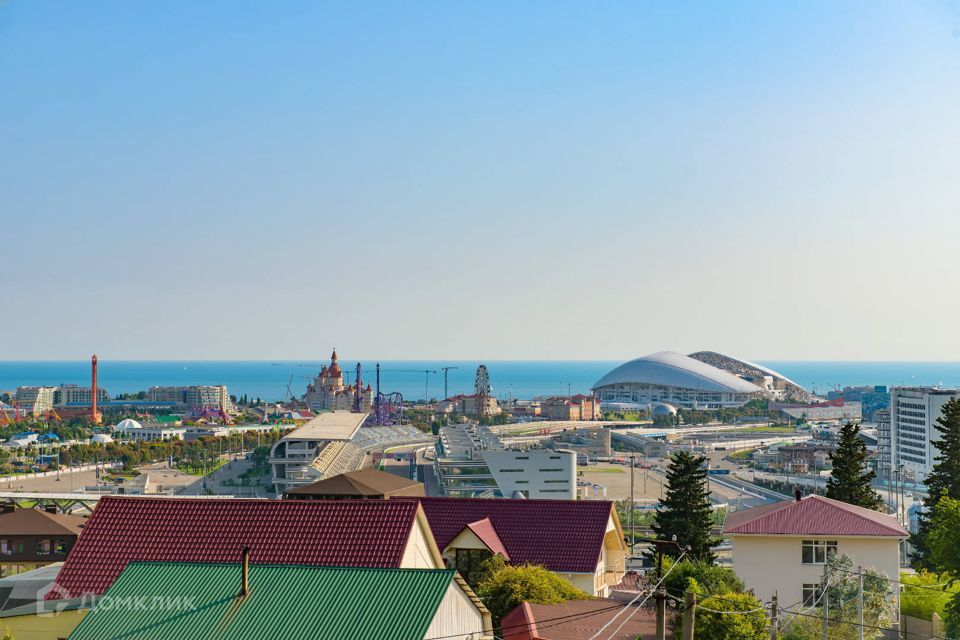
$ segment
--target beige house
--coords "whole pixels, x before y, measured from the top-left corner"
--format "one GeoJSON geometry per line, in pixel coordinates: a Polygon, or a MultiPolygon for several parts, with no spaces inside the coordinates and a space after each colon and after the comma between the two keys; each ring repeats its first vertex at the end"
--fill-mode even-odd
{"type": "Polygon", "coordinates": [[[795,603],[813,604],[823,579],[826,560],[831,554],[842,554],[852,559],[854,566],[877,570],[896,580],[899,573],[899,543],[909,535],[894,516],[815,495],[758,507],[734,513],[727,517],[722,533],[732,539],[734,570],[743,582],[762,600],[769,601],[775,592],[783,606],[791,606],[795,603]]]}
{"type": "Polygon", "coordinates": [[[455,568],[469,580],[482,561],[491,555],[500,554],[509,564],[532,564],[541,565],[593,596],[606,597],[614,586],[622,581],[627,550],[621,525],[612,503],[603,501],[496,499],[447,498],[421,498],[420,502],[448,567],[455,568]]]}

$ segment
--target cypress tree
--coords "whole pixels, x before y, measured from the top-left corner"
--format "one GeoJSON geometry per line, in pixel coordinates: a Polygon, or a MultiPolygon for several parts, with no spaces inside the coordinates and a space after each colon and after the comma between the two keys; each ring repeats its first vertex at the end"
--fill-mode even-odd
{"type": "Polygon", "coordinates": [[[848,423],[841,428],[837,450],[829,455],[833,466],[826,488],[826,497],[870,509],[880,509],[883,504],[882,498],[874,491],[872,485],[876,475],[874,471],[868,469],[866,444],[859,436],[860,426],[848,423]]]}
{"type": "MultiPolygon", "coordinates": [[[[667,546],[664,553],[677,558],[683,549],[689,548],[688,557],[692,560],[700,560],[712,563],[716,558],[710,549],[721,541],[710,537],[710,531],[713,523],[712,510],[706,485],[707,471],[705,466],[706,458],[682,451],[673,455],[666,472],[665,494],[655,515],[652,528],[658,540],[675,540],[679,547],[667,546]]],[[[651,549],[649,557],[655,557],[655,550],[651,549]]]]}
{"type": "Polygon", "coordinates": [[[919,515],[917,533],[913,535],[910,541],[912,548],[911,562],[915,568],[939,572],[938,568],[932,565],[929,559],[926,538],[929,531],[929,515],[936,503],[944,496],[954,499],[960,499],[960,400],[955,398],[950,400],[943,406],[941,416],[937,419],[935,427],[942,437],[932,443],[939,452],[934,458],[936,462],[926,480],[928,495],[923,500],[924,508],[919,515]]]}

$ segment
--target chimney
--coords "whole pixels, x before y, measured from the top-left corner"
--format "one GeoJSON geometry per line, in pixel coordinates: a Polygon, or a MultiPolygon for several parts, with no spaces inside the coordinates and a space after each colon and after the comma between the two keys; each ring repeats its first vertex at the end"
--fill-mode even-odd
{"type": "Polygon", "coordinates": [[[44,509],[47,513],[56,515],[58,512],[56,505],[49,505],[44,508],[44,509]]]}
{"type": "Polygon", "coordinates": [[[802,497],[802,492],[800,488],[795,488],[794,497],[797,502],[801,501],[802,497]]]}
{"type": "Polygon", "coordinates": [[[244,547],[242,551],[242,581],[240,597],[243,598],[249,595],[249,565],[250,551],[249,547],[244,547]]]}

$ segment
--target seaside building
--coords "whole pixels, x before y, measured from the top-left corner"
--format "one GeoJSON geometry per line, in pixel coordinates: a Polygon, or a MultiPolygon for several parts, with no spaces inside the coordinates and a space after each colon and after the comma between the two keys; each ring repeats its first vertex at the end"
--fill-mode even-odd
{"type": "Polygon", "coordinates": [[[489,396],[475,395],[466,395],[460,394],[455,396],[445,399],[439,403],[436,409],[437,413],[448,414],[452,413],[470,416],[487,415],[497,415],[502,412],[502,408],[500,407],[496,398],[489,396]]]}
{"type": "Polygon", "coordinates": [[[228,412],[235,411],[226,385],[192,385],[190,386],[155,386],[147,390],[147,402],[154,403],[168,404],[179,408],[192,409],[212,409],[217,410],[222,409],[228,412]]]}
{"type": "Polygon", "coordinates": [[[22,415],[27,415],[38,416],[53,409],[55,395],[57,388],[44,386],[21,386],[16,389],[14,396],[14,400],[22,415]]]}
{"type": "Polygon", "coordinates": [[[645,409],[656,403],[664,403],[687,409],[715,409],[742,406],[753,399],[772,396],[768,390],[734,374],[701,361],[675,352],[660,352],[630,361],[615,368],[600,379],[592,388],[594,395],[599,398],[605,408],[616,409],[645,409]]]}
{"type": "MultiPolygon", "coordinates": [[[[354,408],[357,389],[354,384],[345,385],[343,373],[339,365],[336,350],[332,352],[330,365],[323,367],[313,382],[309,384],[303,400],[311,410],[349,411],[354,408]]],[[[361,398],[361,412],[372,412],[373,404],[373,389],[369,383],[360,390],[361,398]]]]}
{"type": "Polygon", "coordinates": [[[935,425],[942,412],[943,405],[953,398],[960,397],[960,390],[931,387],[895,387],[890,390],[889,428],[881,430],[878,425],[878,446],[881,452],[889,452],[891,467],[888,472],[892,474],[902,467],[907,476],[922,482],[933,468],[937,451],[932,442],[940,438],[935,425]]]}
{"type": "Polygon", "coordinates": [[[547,420],[568,421],[582,421],[599,420],[604,417],[600,407],[600,403],[594,396],[579,394],[570,397],[566,396],[547,398],[540,401],[540,415],[547,420]]]}
{"type": "MultiPolygon", "coordinates": [[[[77,405],[86,407],[92,404],[93,393],[92,387],[86,386],[72,385],[62,385],[55,388],[54,397],[54,406],[66,406],[77,405]]],[[[106,389],[98,387],[97,394],[97,400],[98,404],[104,404],[110,401],[109,395],[106,389]]]]}

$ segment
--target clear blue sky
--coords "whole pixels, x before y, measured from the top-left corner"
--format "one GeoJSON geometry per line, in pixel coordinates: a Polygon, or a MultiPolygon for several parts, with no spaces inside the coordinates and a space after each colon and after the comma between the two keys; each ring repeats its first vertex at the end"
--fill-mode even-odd
{"type": "Polygon", "coordinates": [[[958,269],[960,256],[960,9],[956,3],[920,2],[354,2],[0,2],[0,295],[0,358],[82,358],[95,351],[109,358],[317,358],[336,346],[346,358],[626,358],[661,349],[714,349],[756,359],[960,359],[958,269]]]}

